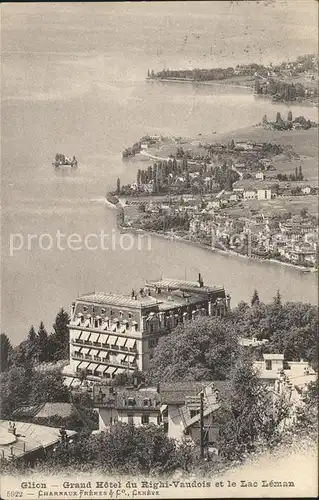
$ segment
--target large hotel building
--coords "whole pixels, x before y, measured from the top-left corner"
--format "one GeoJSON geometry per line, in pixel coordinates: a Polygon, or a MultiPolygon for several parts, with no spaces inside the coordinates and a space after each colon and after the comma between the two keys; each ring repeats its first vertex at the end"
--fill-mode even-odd
{"type": "Polygon", "coordinates": [[[153,354],[153,350],[162,336],[168,333],[180,323],[195,319],[199,316],[224,316],[230,309],[230,296],[226,294],[223,287],[205,285],[200,274],[197,282],[193,282],[170,279],[163,279],[153,282],[148,282],[138,291],[132,290],[130,295],[119,295],[103,293],[94,293],[82,296],[72,303],[71,320],[69,325],[70,351],[70,363],[64,370],[69,384],[73,384],[84,370],[87,378],[92,380],[114,378],[116,374],[126,371],[147,370],[150,364],[153,354]]]}

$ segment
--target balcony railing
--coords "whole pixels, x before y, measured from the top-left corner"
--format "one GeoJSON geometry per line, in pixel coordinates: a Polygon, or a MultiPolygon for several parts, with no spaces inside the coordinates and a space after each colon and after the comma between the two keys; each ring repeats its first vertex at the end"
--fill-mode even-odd
{"type": "Polygon", "coordinates": [[[85,341],[81,339],[72,339],[71,341],[72,345],[77,345],[94,347],[98,347],[99,349],[111,351],[122,352],[138,353],[136,346],[135,348],[131,348],[103,343],[103,344],[99,342],[85,341]]]}
{"type": "Polygon", "coordinates": [[[96,356],[92,356],[88,355],[84,356],[80,356],[79,354],[72,353],[71,355],[72,359],[76,360],[85,361],[94,361],[99,364],[112,365],[110,366],[120,367],[137,368],[138,366],[137,362],[136,361],[132,362],[122,360],[117,362],[117,361],[105,358],[100,358],[96,356]]]}

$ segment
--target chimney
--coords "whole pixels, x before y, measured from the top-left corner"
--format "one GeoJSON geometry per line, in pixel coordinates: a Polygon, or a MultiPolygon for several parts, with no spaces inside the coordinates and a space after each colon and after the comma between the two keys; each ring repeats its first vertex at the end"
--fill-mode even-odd
{"type": "Polygon", "coordinates": [[[202,279],[201,273],[198,274],[198,279],[199,287],[203,287],[204,283],[202,279]]]}

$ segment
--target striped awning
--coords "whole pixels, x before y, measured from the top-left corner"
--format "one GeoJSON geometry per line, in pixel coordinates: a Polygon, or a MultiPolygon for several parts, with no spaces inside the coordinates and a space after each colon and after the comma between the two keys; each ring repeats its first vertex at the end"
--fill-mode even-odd
{"type": "Polygon", "coordinates": [[[86,347],[82,348],[81,349],[81,354],[85,355],[89,353],[90,349],[88,348],[84,348],[86,347]]]}
{"type": "Polygon", "coordinates": [[[80,338],[85,341],[89,339],[90,333],[91,332],[83,331],[81,332],[81,336],[80,338]]]}
{"type": "Polygon", "coordinates": [[[111,335],[110,334],[107,340],[107,343],[110,344],[116,344],[118,337],[111,335]]]}
{"type": "Polygon", "coordinates": [[[81,361],[77,368],[84,369],[86,369],[90,363],[89,361],[81,361]]]}
{"type": "Polygon", "coordinates": [[[77,361],[75,367],[75,372],[77,370],[79,366],[82,362],[83,361],[77,361]]]}
{"type": "Polygon", "coordinates": [[[117,345],[122,346],[124,346],[126,341],[127,341],[127,338],[125,337],[118,337],[117,345]]]}
{"type": "Polygon", "coordinates": [[[97,342],[97,340],[100,334],[96,333],[91,333],[90,339],[89,340],[93,342],[97,342]]]}
{"type": "Polygon", "coordinates": [[[116,368],[111,366],[107,366],[103,371],[104,374],[107,373],[111,374],[115,372],[114,371],[116,370],[116,368]]]}
{"type": "Polygon", "coordinates": [[[123,359],[123,361],[127,358],[127,354],[118,354],[116,360],[118,361],[116,362],[121,362],[123,359]]]}
{"type": "Polygon", "coordinates": [[[128,348],[132,348],[134,347],[136,343],[136,339],[128,338],[127,341],[126,345],[128,348]]]}

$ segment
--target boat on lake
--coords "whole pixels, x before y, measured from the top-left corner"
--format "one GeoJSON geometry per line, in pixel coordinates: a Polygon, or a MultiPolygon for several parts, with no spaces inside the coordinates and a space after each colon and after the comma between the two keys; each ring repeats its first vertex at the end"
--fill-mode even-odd
{"type": "Polygon", "coordinates": [[[63,154],[57,153],[54,162],[51,164],[56,168],[75,168],[79,165],[78,164],[76,157],[74,155],[72,159],[63,154]]]}

